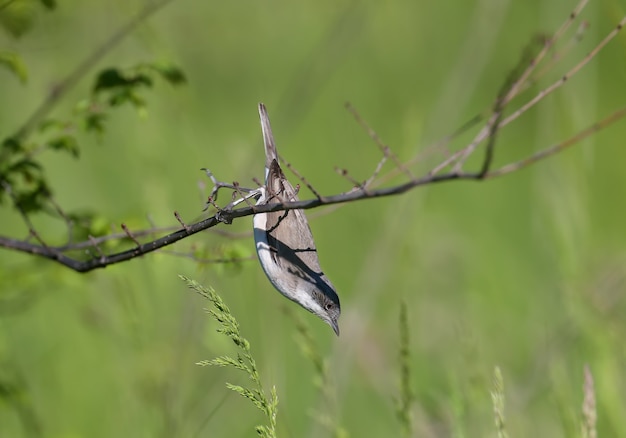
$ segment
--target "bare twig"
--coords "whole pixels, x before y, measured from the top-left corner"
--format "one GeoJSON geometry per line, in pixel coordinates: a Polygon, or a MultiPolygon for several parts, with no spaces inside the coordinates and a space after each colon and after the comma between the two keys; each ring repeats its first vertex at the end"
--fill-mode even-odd
{"type": "Polygon", "coordinates": [[[626,23],[626,15],[620,22],[605,38],[602,42],[598,45],[580,62],[551,85],[541,91],[534,97],[516,111],[503,120],[502,127],[510,123],[551,93],[562,86],[573,76],[587,64],[591,59],[597,55],[599,51],[603,48],[616,36],[626,23]]]}
{"type": "Polygon", "coordinates": [[[526,70],[513,85],[504,99],[503,105],[505,105],[511,101],[519,93],[520,89],[526,82],[532,73],[542,60],[556,41],[560,39],[578,16],[589,0],[581,0],[575,8],[570,14],[568,18],[555,33],[552,38],[545,41],[543,48],[530,64],[526,70]]]}
{"type": "Polygon", "coordinates": [[[256,253],[249,256],[241,257],[227,257],[205,258],[198,257],[192,254],[183,252],[167,250],[160,251],[160,253],[176,256],[177,257],[188,258],[198,263],[205,264],[221,264],[238,263],[246,261],[251,261],[257,258],[256,253]]]}
{"type": "MultiPolygon", "coordinates": [[[[581,0],[563,24],[552,37],[544,40],[542,48],[536,56],[529,62],[527,67],[519,77],[513,81],[508,91],[502,96],[497,97],[501,100],[501,107],[503,108],[515,98],[525,86],[530,76],[543,59],[555,42],[562,37],[565,32],[574,21],[586,4],[588,0],[581,0]]],[[[488,123],[468,146],[455,154],[447,160],[449,164],[456,160],[455,171],[460,171],[467,158],[471,155],[478,145],[488,137],[491,131],[492,125],[501,114],[493,114],[488,123]]],[[[571,71],[550,87],[541,91],[537,96],[513,114],[502,121],[499,126],[504,127],[529,109],[546,96],[562,85],[574,74],[592,58],[587,57],[580,63],[580,67],[574,71],[571,71]]],[[[607,41],[600,44],[599,49],[606,44],[607,41]]],[[[609,35],[612,39],[615,35],[609,35]]]]}
{"type": "Polygon", "coordinates": [[[316,198],[321,199],[322,199],[322,197],[319,192],[315,189],[313,187],[305,177],[301,175],[301,173],[296,170],[291,163],[287,161],[281,156],[279,158],[283,163],[299,180],[303,182],[306,186],[313,194],[316,198]]]}
{"type": "MultiPolygon", "coordinates": [[[[365,182],[356,184],[355,186],[365,190],[375,181],[389,157],[390,149],[387,147],[381,144],[378,136],[373,129],[371,129],[361,117],[355,107],[348,102],[344,105],[352,115],[368,134],[374,132],[374,136],[370,135],[375,141],[378,141],[379,148],[383,151],[383,155],[377,164],[373,173],[365,182]]],[[[407,171],[405,165],[400,166],[396,166],[396,169],[401,172],[407,171]]],[[[353,179],[347,177],[348,173],[344,168],[341,175],[351,180],[353,179]]],[[[413,179],[413,175],[409,173],[409,177],[413,179]]]]}
{"type": "Polygon", "coordinates": [[[580,25],[575,33],[561,50],[552,54],[550,61],[543,68],[533,75],[533,77],[528,79],[523,89],[524,90],[530,87],[533,83],[537,82],[540,78],[544,77],[548,71],[552,70],[556,64],[560,61],[582,40],[585,33],[589,27],[589,22],[585,20],[580,23],[580,25]]]}
{"type": "Polygon", "coordinates": [[[127,224],[122,223],[121,226],[125,233],[127,237],[133,241],[139,248],[141,245],[140,243],[130,230],[126,225],[127,224]]]}
{"type": "Polygon", "coordinates": [[[367,190],[367,185],[368,187],[367,181],[365,182],[360,182],[351,176],[348,170],[346,169],[340,169],[337,167],[335,167],[335,172],[339,175],[344,178],[348,181],[353,185],[353,189],[351,190],[367,190]]]}
{"type": "Polygon", "coordinates": [[[393,152],[388,145],[384,144],[378,135],[364,120],[350,102],[345,103],[346,109],[351,113],[357,122],[367,133],[370,137],[380,149],[384,157],[389,158],[393,161],[396,167],[406,175],[409,179],[413,179],[415,177],[412,173],[399,159],[393,152]]]}
{"type": "Polygon", "coordinates": [[[186,224],[182,219],[177,211],[175,211],[174,214],[175,217],[179,223],[184,229],[188,231],[189,227],[186,224]]]}
{"type": "Polygon", "coordinates": [[[88,238],[92,245],[91,247],[94,248],[101,258],[106,256],[105,255],[104,253],[101,249],[96,241],[97,240],[92,237],[94,236],[88,236],[88,238]]]}
{"type": "Polygon", "coordinates": [[[489,173],[486,177],[491,178],[504,175],[521,169],[557,153],[575,144],[626,116],[626,107],[619,109],[600,121],[595,123],[584,130],[578,133],[566,140],[557,144],[553,145],[534,154],[529,157],[514,163],[508,164],[500,168],[489,173]]]}

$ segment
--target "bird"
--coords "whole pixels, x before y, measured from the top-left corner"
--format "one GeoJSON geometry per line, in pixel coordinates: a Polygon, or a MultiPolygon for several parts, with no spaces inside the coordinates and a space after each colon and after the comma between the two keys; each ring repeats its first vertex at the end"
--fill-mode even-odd
{"type": "MultiPolygon", "coordinates": [[[[325,322],[339,335],[340,302],[335,287],[321,269],[317,251],[308,222],[302,209],[260,213],[253,215],[254,238],[259,262],[272,285],[283,295],[317,316],[325,322]]],[[[278,156],[267,110],[264,104],[260,103],[258,107],[265,149],[265,176],[264,185],[260,188],[256,206],[274,203],[298,202],[297,191],[286,178],[278,162],[278,156]]]]}

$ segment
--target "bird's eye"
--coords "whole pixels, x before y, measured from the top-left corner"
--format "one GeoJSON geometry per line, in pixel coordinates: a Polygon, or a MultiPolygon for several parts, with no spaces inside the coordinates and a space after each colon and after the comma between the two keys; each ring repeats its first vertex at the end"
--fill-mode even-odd
{"type": "Polygon", "coordinates": [[[327,303],[325,306],[325,310],[329,311],[330,310],[333,308],[333,304],[331,303],[327,303]]]}

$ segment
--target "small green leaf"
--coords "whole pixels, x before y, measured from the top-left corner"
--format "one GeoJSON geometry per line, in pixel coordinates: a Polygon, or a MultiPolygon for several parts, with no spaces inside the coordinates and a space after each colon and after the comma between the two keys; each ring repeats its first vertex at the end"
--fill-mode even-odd
{"type": "Polygon", "coordinates": [[[0,64],[17,76],[22,83],[26,83],[28,78],[28,74],[26,66],[21,58],[18,54],[10,52],[0,52],[0,64]]]}
{"type": "MultiPolygon", "coordinates": [[[[65,214],[71,225],[72,241],[83,241],[87,240],[91,237],[98,237],[108,235],[110,232],[110,220],[90,210],[84,210],[82,211],[75,211],[65,214]]],[[[101,244],[107,246],[109,242],[105,242],[101,244]]]]}
{"type": "Polygon", "coordinates": [[[10,152],[12,153],[16,153],[22,151],[23,149],[22,143],[17,139],[10,137],[5,139],[2,143],[2,149],[6,149],[10,152]]]}
{"type": "Polygon", "coordinates": [[[130,100],[129,91],[125,88],[118,92],[114,93],[109,97],[108,102],[109,105],[115,107],[113,106],[118,106],[130,100]]]}
{"type": "Polygon", "coordinates": [[[41,170],[41,165],[38,163],[29,159],[23,159],[13,164],[10,168],[10,171],[15,172],[21,173],[31,169],[39,171],[41,170]]]}
{"type": "Polygon", "coordinates": [[[16,206],[25,213],[37,212],[43,210],[44,205],[51,193],[47,185],[41,179],[35,188],[18,192],[15,195],[15,202],[16,206]]]}
{"type": "Polygon", "coordinates": [[[0,26],[9,32],[13,36],[18,38],[31,29],[33,24],[36,12],[36,4],[31,0],[15,0],[8,3],[0,9],[0,26]]]}
{"type": "Polygon", "coordinates": [[[172,64],[166,63],[162,63],[160,64],[156,63],[150,65],[162,78],[172,85],[178,85],[186,83],[187,81],[186,77],[183,71],[178,67],[172,64]]]}
{"type": "Polygon", "coordinates": [[[89,98],[87,99],[83,99],[77,102],[75,106],[75,111],[79,113],[83,112],[87,112],[93,103],[95,99],[89,98]]]}
{"type": "Polygon", "coordinates": [[[15,163],[10,166],[7,171],[7,174],[20,175],[24,181],[28,183],[34,183],[40,185],[43,181],[41,176],[42,172],[42,168],[40,164],[32,160],[28,159],[21,159],[15,163]]]}
{"type": "Polygon", "coordinates": [[[84,119],[84,127],[86,131],[91,132],[95,132],[98,134],[102,134],[104,131],[104,126],[107,116],[105,113],[89,113],[84,119]]]}
{"type": "Polygon", "coordinates": [[[54,10],[55,9],[57,4],[56,1],[57,0],[40,0],[44,7],[50,10],[54,10]]]}
{"type": "Polygon", "coordinates": [[[67,123],[56,119],[48,118],[50,119],[45,119],[39,124],[39,128],[38,129],[40,133],[44,133],[48,131],[56,129],[57,130],[59,130],[65,128],[66,124],[67,123]]]}
{"type": "Polygon", "coordinates": [[[78,143],[74,137],[70,135],[62,135],[62,136],[52,139],[47,143],[49,148],[53,150],[64,151],[69,152],[74,158],[78,158],[80,154],[78,143]]]}
{"type": "Polygon", "coordinates": [[[96,79],[94,87],[94,92],[98,92],[103,90],[112,88],[127,84],[126,83],[126,80],[118,69],[113,68],[109,68],[100,72],[96,79]]]}
{"type": "Polygon", "coordinates": [[[125,73],[116,68],[109,68],[100,72],[97,78],[93,89],[95,93],[107,90],[118,88],[129,90],[141,86],[152,87],[152,79],[147,75],[143,73],[125,73]]]}
{"type": "MultiPolygon", "coordinates": [[[[95,237],[103,236],[108,235],[111,231],[111,220],[107,217],[100,215],[96,215],[94,214],[89,224],[89,234],[95,237]]],[[[115,240],[107,242],[107,246],[110,248],[118,244],[115,240]]]]}

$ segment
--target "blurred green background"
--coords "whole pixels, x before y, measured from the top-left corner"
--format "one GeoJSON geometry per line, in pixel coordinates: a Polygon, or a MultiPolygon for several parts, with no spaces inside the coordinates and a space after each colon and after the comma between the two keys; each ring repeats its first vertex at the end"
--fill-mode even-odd
{"type": "MultiPolygon", "coordinates": [[[[340,425],[353,437],[399,436],[394,401],[399,395],[398,320],[400,301],[406,301],[409,319],[415,437],[480,437],[496,435],[490,395],[494,366],[501,366],[505,385],[507,428],[510,436],[564,437],[581,436],[583,366],[588,363],[596,381],[599,436],[626,436],[626,300],[625,120],[563,153],[520,172],[484,183],[456,182],[421,188],[406,195],[308,211],[323,267],[336,286],[342,299],[341,338],[335,338],[329,327],[275,293],[255,259],[234,265],[201,265],[189,258],[157,253],[87,274],[78,274],[56,264],[3,249],[0,258],[0,437],[227,437],[252,436],[263,416],[248,402],[225,388],[225,381],[246,385],[246,376],[228,369],[198,367],[196,362],[234,351],[231,342],[215,332],[216,325],[202,309],[209,303],[187,289],[176,275],[185,274],[217,289],[237,317],[254,351],[266,386],[276,385],[279,397],[279,437],[333,436],[321,419],[340,425]],[[285,309],[295,312],[309,327],[331,370],[330,402],[315,389],[313,367],[300,350],[293,317],[285,309]]],[[[172,60],[186,72],[189,84],[175,88],[161,82],[148,96],[148,113],[143,116],[131,109],[115,111],[101,140],[81,135],[81,160],[53,153],[43,157],[58,202],[67,210],[96,210],[117,230],[123,221],[135,229],[149,227],[148,216],[158,225],[175,225],[174,209],[188,222],[200,214],[206,194],[198,186],[206,181],[199,167],[210,167],[220,179],[250,185],[253,177],[262,177],[263,150],[256,106],[260,100],[268,106],[280,152],[323,194],[337,194],[351,187],[333,168],[347,168],[355,179],[367,179],[379,159],[379,150],[342,106],[349,100],[404,161],[491,105],[500,86],[534,35],[555,31],[575,7],[575,1],[322,1],[207,2],[175,0],[144,23],[115,49],[53,110],[54,117],[69,117],[77,101],[88,95],[92,76],[104,67],[133,65],[141,61],[172,60]]],[[[18,40],[3,34],[2,47],[21,53],[31,75],[26,85],[0,70],[0,92],[3,102],[0,130],[5,136],[18,129],[49,89],[142,7],[143,1],[61,1],[54,12],[36,12],[32,30],[18,40]]],[[[626,103],[626,34],[621,34],[580,74],[499,135],[495,161],[503,165],[570,136],[626,103]]],[[[596,0],[582,14],[591,24],[582,41],[531,89],[529,97],[562,75],[612,30],[626,12],[622,0],[596,0]]],[[[189,254],[193,245],[210,247],[213,254],[254,255],[252,236],[234,239],[208,231],[167,249],[189,254]]],[[[0,213],[3,235],[21,238],[27,234],[19,215],[4,206],[0,213]]],[[[38,215],[33,222],[54,243],[62,244],[63,224],[38,215]]],[[[215,231],[250,232],[250,217],[215,231]]],[[[436,154],[415,167],[421,174],[443,156],[436,154]]],[[[472,135],[465,135],[454,146],[462,146],[472,135]]]]}

